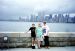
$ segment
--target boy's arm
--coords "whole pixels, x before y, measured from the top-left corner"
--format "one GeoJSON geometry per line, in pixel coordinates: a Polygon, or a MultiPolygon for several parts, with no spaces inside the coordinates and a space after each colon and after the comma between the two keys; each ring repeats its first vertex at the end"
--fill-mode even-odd
{"type": "Polygon", "coordinates": [[[26,32],[24,33],[27,33],[29,32],[29,30],[26,32]]]}
{"type": "Polygon", "coordinates": [[[28,33],[31,29],[31,28],[26,32],[24,33],[28,33]]]}

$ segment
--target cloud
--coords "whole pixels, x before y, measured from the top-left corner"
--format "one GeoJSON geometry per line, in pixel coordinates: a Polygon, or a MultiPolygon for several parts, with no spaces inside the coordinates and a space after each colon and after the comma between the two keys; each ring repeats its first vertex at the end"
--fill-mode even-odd
{"type": "Polygon", "coordinates": [[[75,2],[75,0],[0,0],[0,17],[2,17],[9,16],[7,17],[16,16],[23,16],[31,14],[36,13],[40,11],[49,10],[50,12],[54,12],[54,11],[58,12],[62,11],[60,12],[75,12],[75,6],[74,8],[75,2]]]}

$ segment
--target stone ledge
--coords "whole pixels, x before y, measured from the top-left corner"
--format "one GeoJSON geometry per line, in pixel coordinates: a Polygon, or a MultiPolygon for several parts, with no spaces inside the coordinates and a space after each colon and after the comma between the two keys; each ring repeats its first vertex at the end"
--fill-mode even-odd
{"type": "MultiPolygon", "coordinates": [[[[1,48],[2,44],[8,45],[10,47],[31,47],[31,40],[30,33],[25,34],[24,32],[0,32],[0,46],[1,48]],[[3,40],[4,35],[5,36],[8,36],[9,42],[10,43],[6,43],[2,42],[3,40]]],[[[75,32],[50,32],[49,35],[49,42],[50,46],[75,46],[75,32]]]]}
{"type": "MultiPolygon", "coordinates": [[[[6,36],[11,37],[30,37],[30,32],[27,33],[23,32],[0,32],[0,37],[6,36]]],[[[49,32],[49,37],[75,37],[75,32],[49,32]]]]}

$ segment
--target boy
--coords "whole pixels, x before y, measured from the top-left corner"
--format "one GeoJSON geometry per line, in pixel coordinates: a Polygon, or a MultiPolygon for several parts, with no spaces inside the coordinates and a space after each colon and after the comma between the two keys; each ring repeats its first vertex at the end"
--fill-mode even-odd
{"type": "Polygon", "coordinates": [[[35,48],[34,44],[35,44],[36,35],[35,31],[36,29],[35,24],[32,24],[32,27],[30,27],[29,32],[31,29],[31,33],[32,43],[32,48],[35,48]]]}
{"type": "Polygon", "coordinates": [[[49,31],[49,28],[46,24],[46,22],[43,22],[43,26],[42,26],[44,39],[45,47],[48,48],[49,46],[49,39],[48,35],[49,31]]]}

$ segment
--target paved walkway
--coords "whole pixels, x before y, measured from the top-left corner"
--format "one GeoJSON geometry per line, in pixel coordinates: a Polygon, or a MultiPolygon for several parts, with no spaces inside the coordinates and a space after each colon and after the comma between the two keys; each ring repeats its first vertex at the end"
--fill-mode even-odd
{"type": "Polygon", "coordinates": [[[45,48],[37,49],[25,48],[18,48],[8,49],[0,50],[1,51],[75,51],[75,46],[73,47],[51,47],[48,49],[45,48]]]}

